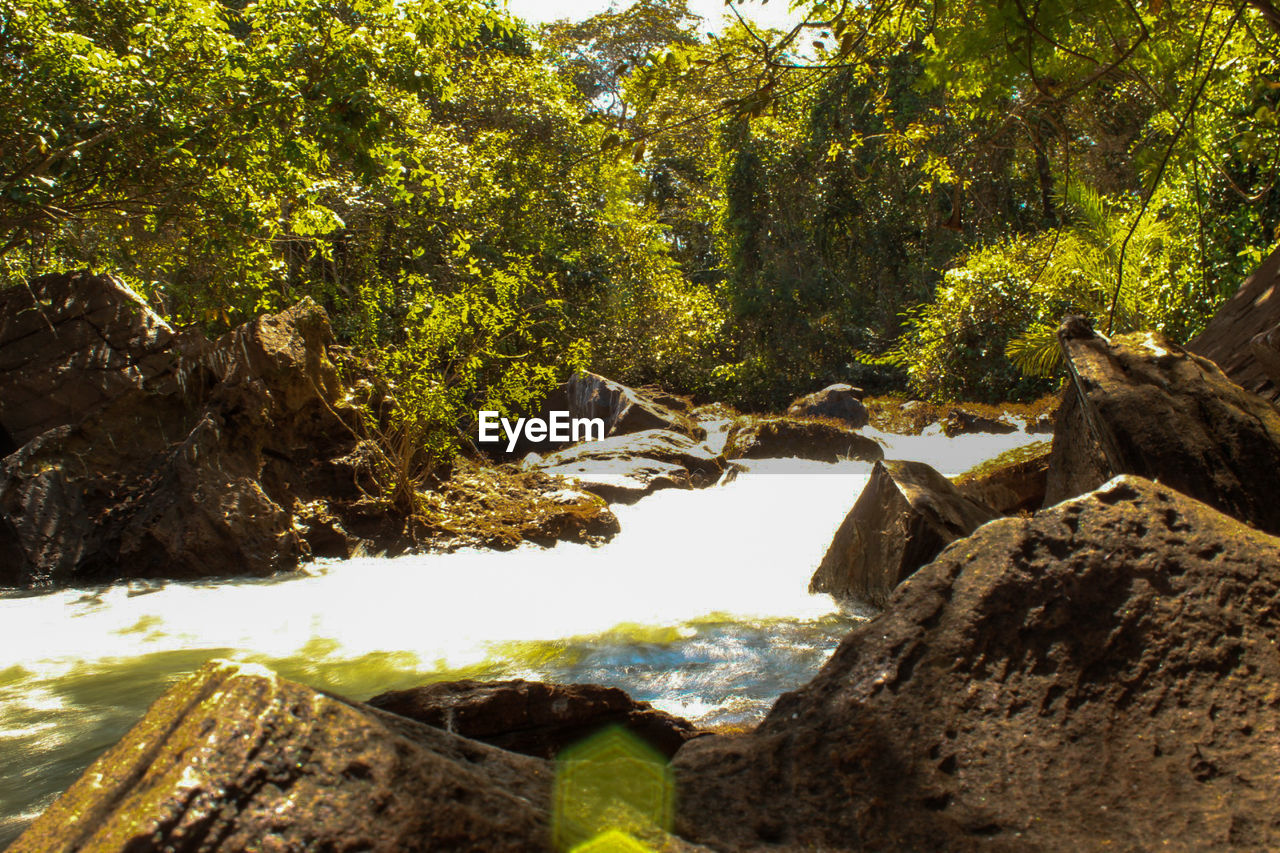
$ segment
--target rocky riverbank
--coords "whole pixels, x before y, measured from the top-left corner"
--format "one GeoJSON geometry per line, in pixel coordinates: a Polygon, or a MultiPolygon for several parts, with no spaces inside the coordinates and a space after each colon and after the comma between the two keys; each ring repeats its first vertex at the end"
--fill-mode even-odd
{"type": "Polygon", "coordinates": [[[1059,335],[1071,376],[1056,412],[1053,445],[988,466],[954,483],[921,463],[882,460],[871,487],[856,497],[813,583],[835,595],[883,601],[880,615],[852,631],[813,682],[781,698],[761,726],[741,734],[702,734],[602,688],[460,684],[383,697],[367,705],[340,699],[250,668],[213,664],[172,690],[20,838],[13,851],[133,849],[160,846],[207,849],[563,849],[622,831],[649,849],[1155,849],[1275,848],[1280,839],[1271,804],[1279,793],[1280,544],[1274,473],[1280,465],[1280,413],[1270,401],[1234,384],[1213,362],[1146,332],[1108,340],[1074,320],[1059,335]],[[560,750],[582,737],[591,748],[560,750]],[[579,796],[597,797],[584,813],[579,796]]]}
{"type": "Polygon", "coordinates": [[[438,472],[417,513],[408,514],[385,497],[378,470],[389,463],[367,420],[393,404],[334,341],[325,311],[310,301],[244,325],[213,342],[195,331],[176,332],[115,278],[80,273],[43,277],[0,294],[0,425],[7,451],[0,465],[0,587],[47,587],[100,583],[122,578],[190,578],[264,574],[293,569],[310,558],[468,546],[511,547],[521,542],[602,541],[617,531],[617,522],[601,498],[569,487],[560,479],[464,460],[452,470],[438,472]]]}

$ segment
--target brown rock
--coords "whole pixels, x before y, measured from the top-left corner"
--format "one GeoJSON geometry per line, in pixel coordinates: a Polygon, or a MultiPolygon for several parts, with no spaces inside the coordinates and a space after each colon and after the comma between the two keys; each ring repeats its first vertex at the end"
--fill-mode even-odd
{"type": "Polygon", "coordinates": [[[1261,332],[1250,340],[1249,345],[1251,351],[1258,364],[1267,375],[1273,387],[1280,387],[1280,323],[1268,330],[1261,332]]]}
{"type": "Polygon", "coordinates": [[[674,760],[680,791],[679,835],[718,849],[926,850],[1277,849],[1280,841],[1274,805],[1280,795],[1280,657],[1275,653],[1280,605],[1280,542],[1164,486],[1126,476],[1087,496],[1025,519],[999,519],[951,546],[897,590],[884,613],[852,631],[817,677],[798,692],[783,695],[760,728],[742,737],[693,739],[674,760]]]}
{"type": "Polygon", "coordinates": [[[533,460],[532,469],[548,475],[573,479],[584,489],[612,502],[632,503],[661,488],[698,488],[712,485],[718,481],[725,468],[725,457],[714,453],[706,446],[680,433],[663,429],[653,429],[637,433],[613,436],[600,441],[585,442],[533,460]]]}
{"type": "Polygon", "coordinates": [[[12,853],[143,850],[245,851],[250,850],[543,851],[550,837],[548,812],[553,774],[545,762],[490,747],[441,730],[285,681],[260,668],[214,663],[163,695],[120,743],[108,751],[9,848],[12,853]]]}
{"type": "Polygon", "coordinates": [[[879,443],[838,421],[788,417],[747,417],[738,419],[730,428],[725,445],[725,455],[730,458],[780,458],[795,457],[830,462],[848,459],[875,461],[883,459],[883,450],[879,443]]]}
{"type": "Polygon", "coordinates": [[[1246,279],[1234,296],[1225,303],[1207,325],[1203,332],[1186,345],[1187,351],[1211,360],[1235,383],[1252,392],[1271,400],[1280,399],[1280,381],[1270,374],[1249,344],[1253,339],[1280,324],[1280,250],[1276,250],[1264,260],[1261,266],[1246,279]]]}
{"type": "Polygon", "coordinates": [[[809,584],[810,591],[882,605],[899,583],[935,557],[948,544],[973,532],[976,528],[997,516],[995,511],[964,496],[946,477],[922,462],[888,460],[876,464],[870,479],[838,530],[824,558],[809,584]]]}
{"type": "Polygon", "coordinates": [[[798,398],[789,405],[786,414],[791,417],[800,418],[828,418],[841,421],[856,429],[866,426],[869,421],[868,413],[862,402],[864,392],[859,388],[838,382],[817,392],[798,398]]]}
{"type": "Polygon", "coordinates": [[[641,738],[668,758],[696,732],[691,723],[631,699],[622,689],[590,684],[560,685],[516,680],[492,682],[465,681],[438,683],[407,690],[384,693],[370,700],[369,705],[515,752],[550,759],[565,748],[609,726],[620,725],[641,738]]]}
{"type": "Polygon", "coordinates": [[[604,377],[582,370],[570,378],[563,389],[570,417],[603,418],[607,436],[629,434],[655,429],[675,430],[699,441],[705,438],[705,431],[686,415],[659,403],[641,392],[604,377]]]}
{"type": "Polygon", "coordinates": [[[114,279],[81,275],[38,279],[30,292],[58,308],[57,323],[34,326],[20,342],[26,348],[46,344],[50,357],[0,373],[0,381],[16,388],[46,387],[49,393],[83,401],[85,411],[61,414],[74,420],[43,431],[0,462],[0,511],[5,517],[3,548],[22,554],[0,566],[0,585],[30,587],[102,582],[124,577],[192,578],[236,574],[266,574],[293,567],[308,553],[291,516],[295,498],[309,491],[308,477],[324,468],[319,461],[350,451],[355,434],[334,410],[340,390],[325,351],[332,337],[323,310],[308,300],[280,314],[262,318],[211,344],[195,335],[178,338],[114,279]],[[114,336],[123,343],[107,347],[101,340],[114,336]],[[74,352],[72,345],[90,347],[87,353],[74,352]]]}
{"type": "Polygon", "coordinates": [[[1151,332],[1120,336],[1110,342],[1100,337],[1075,337],[1063,341],[1076,400],[1061,407],[1052,456],[1045,503],[1050,504],[1098,485],[1104,475],[1130,473],[1158,481],[1269,532],[1280,532],[1280,501],[1276,500],[1275,472],[1280,469],[1280,410],[1234,384],[1210,361],[1191,354],[1151,332]]]}
{"type": "Polygon", "coordinates": [[[33,279],[27,287],[13,287],[0,291],[0,427],[10,439],[8,453],[51,428],[75,424],[127,391],[154,387],[172,374],[178,355],[174,331],[119,279],[82,272],[48,275],[33,279]]]}
{"type": "Polygon", "coordinates": [[[952,407],[941,421],[942,431],[948,438],[963,434],[980,433],[1007,434],[1018,431],[1018,426],[1006,416],[992,417],[952,407]]]}
{"type": "Polygon", "coordinates": [[[957,477],[955,482],[960,492],[971,500],[991,508],[1003,516],[1040,509],[1044,502],[1051,447],[1050,441],[1037,441],[1002,454],[957,477]]]}

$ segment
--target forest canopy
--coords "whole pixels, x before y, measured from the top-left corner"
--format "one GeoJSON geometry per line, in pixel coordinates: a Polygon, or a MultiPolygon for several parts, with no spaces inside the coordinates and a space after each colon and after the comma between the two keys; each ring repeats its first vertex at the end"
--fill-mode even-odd
{"type": "Polygon", "coordinates": [[[1280,13],[1268,0],[920,2],[916,0],[798,3],[806,21],[788,32],[761,31],[735,15],[716,35],[679,0],[647,0],[537,29],[474,0],[0,0],[0,286],[19,286],[31,275],[86,266],[120,275],[174,323],[217,332],[308,295],[327,308],[340,339],[397,388],[401,426],[439,458],[449,457],[477,408],[524,411],[576,366],[750,408],[770,407],[836,380],[931,398],[1016,399],[1051,390],[1058,367],[1053,331],[1064,313],[1090,314],[1102,330],[1157,328],[1182,341],[1194,335],[1274,242],[1280,203],[1275,184],[1280,147],[1280,13]]]}

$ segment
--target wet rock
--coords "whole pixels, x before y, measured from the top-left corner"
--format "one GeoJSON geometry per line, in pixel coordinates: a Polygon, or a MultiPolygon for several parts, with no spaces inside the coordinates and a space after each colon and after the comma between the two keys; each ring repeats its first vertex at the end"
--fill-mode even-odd
{"type": "Polygon", "coordinates": [[[798,398],[789,405],[786,414],[794,418],[828,418],[841,421],[856,429],[866,426],[869,421],[868,413],[862,402],[864,394],[863,390],[847,384],[840,383],[829,386],[817,392],[798,398]]]}
{"type": "Polygon", "coordinates": [[[166,693],[120,743],[109,750],[10,847],[11,853],[62,851],[179,850],[227,851],[264,850],[463,850],[540,851],[547,848],[552,773],[547,763],[478,743],[423,724],[285,681],[260,668],[214,663],[166,693]]]}
{"type": "Polygon", "coordinates": [[[613,436],[601,441],[585,442],[535,460],[532,468],[547,475],[575,479],[580,487],[611,502],[632,503],[661,488],[701,488],[716,483],[726,467],[724,457],[714,453],[706,446],[683,434],[663,429],[654,429],[636,433],[613,436]]]}
{"type": "Polygon", "coordinates": [[[993,417],[958,408],[951,408],[941,420],[942,433],[948,437],[964,434],[978,433],[1009,434],[1017,431],[1019,426],[1004,414],[993,417]]]}
{"type": "Polygon", "coordinates": [[[742,737],[693,739],[674,758],[680,794],[678,834],[717,849],[1045,849],[1276,849],[1280,844],[1274,804],[1280,795],[1280,658],[1275,652],[1280,594],[1280,542],[1164,486],[1126,476],[1029,519],[999,519],[953,545],[901,585],[882,614],[852,631],[812,683],[780,699],[760,728],[742,737]]]}
{"type": "Polygon", "coordinates": [[[946,545],[973,532],[979,526],[997,516],[995,511],[966,497],[946,477],[922,462],[888,460],[877,463],[867,484],[837,532],[809,586],[811,592],[824,592],[839,598],[854,599],[882,606],[894,589],[921,566],[932,560],[946,545]]]}
{"type": "Polygon", "coordinates": [[[848,459],[875,461],[883,458],[883,449],[877,442],[839,421],[786,417],[752,417],[740,418],[731,426],[726,438],[725,455],[730,458],[780,458],[795,457],[830,462],[848,459]]]}
{"type": "Polygon", "coordinates": [[[13,287],[0,291],[0,426],[9,438],[9,453],[50,428],[73,425],[127,391],[155,387],[172,376],[180,352],[173,329],[147,307],[144,301],[117,278],[82,272],[36,277],[28,287],[13,287]]]}
{"type": "Polygon", "coordinates": [[[1234,296],[1224,304],[1206,326],[1203,332],[1186,345],[1187,351],[1211,360],[1234,382],[1247,390],[1273,401],[1280,399],[1280,379],[1268,371],[1267,365],[1250,343],[1280,324],[1280,250],[1276,250],[1266,258],[1260,267],[1246,279],[1234,296]]]}
{"type": "Polygon", "coordinates": [[[1130,473],[1156,480],[1264,530],[1280,534],[1280,501],[1276,501],[1275,471],[1280,470],[1280,410],[1230,381],[1212,362],[1189,353],[1155,333],[1135,333],[1108,341],[1100,337],[1080,335],[1062,338],[1074,389],[1059,413],[1045,501],[1050,504],[1099,485],[1106,475],[1130,473]]]}
{"type": "Polygon", "coordinates": [[[1009,451],[968,471],[956,478],[955,482],[961,494],[1004,515],[1036,511],[1044,502],[1051,446],[1050,441],[1038,441],[1031,444],[1009,451]]]}
{"type": "Polygon", "coordinates": [[[384,693],[370,700],[369,705],[512,751],[544,758],[554,758],[559,751],[609,726],[622,726],[668,757],[696,732],[691,723],[655,709],[647,703],[635,701],[622,689],[590,684],[561,685],[516,680],[492,682],[465,681],[438,683],[407,690],[384,693]]]}

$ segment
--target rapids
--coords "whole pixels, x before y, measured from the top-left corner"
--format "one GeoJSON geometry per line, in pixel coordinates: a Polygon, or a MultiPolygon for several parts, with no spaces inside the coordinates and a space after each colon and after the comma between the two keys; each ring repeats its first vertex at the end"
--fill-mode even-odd
{"type": "MultiPolygon", "coordinates": [[[[318,562],[285,577],[204,582],[124,582],[99,588],[0,594],[0,847],[6,845],[100,754],[127,730],[163,690],[212,657],[260,662],[295,680],[357,699],[430,681],[471,677],[595,682],[623,687],[634,696],[704,725],[749,725],[762,717],[779,694],[802,684],[816,672],[851,626],[871,614],[839,609],[827,595],[809,595],[807,584],[840,522],[865,484],[871,465],[857,462],[830,464],[789,459],[749,462],[740,476],[704,491],[662,491],[631,507],[615,506],[623,532],[598,549],[580,545],[318,562]]],[[[946,437],[933,433],[912,438],[865,431],[886,442],[888,458],[918,459],[950,475],[1036,437],[1024,433],[946,437]]]]}

